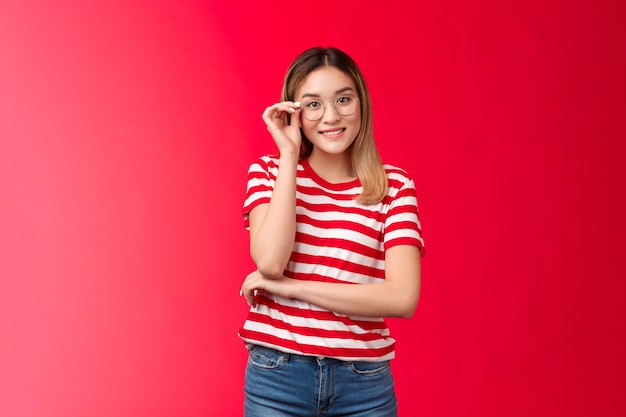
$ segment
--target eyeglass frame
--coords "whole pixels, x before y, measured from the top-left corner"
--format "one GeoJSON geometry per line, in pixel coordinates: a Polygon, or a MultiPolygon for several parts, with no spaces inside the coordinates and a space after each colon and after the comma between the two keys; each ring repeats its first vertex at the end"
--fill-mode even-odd
{"type": "Polygon", "coordinates": [[[327,102],[332,102],[336,112],[342,116],[351,116],[356,112],[358,103],[360,101],[358,96],[351,94],[338,94],[331,100],[323,100],[315,98],[307,98],[300,101],[302,113],[302,115],[306,120],[313,121],[317,121],[323,118],[325,111],[326,107],[325,106],[327,102]],[[356,101],[355,108],[353,112],[348,114],[342,114],[337,108],[337,100],[343,97],[352,97],[356,101]],[[315,101],[320,102],[322,106],[321,109],[320,117],[314,119],[310,119],[305,116],[305,109],[304,102],[310,99],[309,103],[315,101]]]}

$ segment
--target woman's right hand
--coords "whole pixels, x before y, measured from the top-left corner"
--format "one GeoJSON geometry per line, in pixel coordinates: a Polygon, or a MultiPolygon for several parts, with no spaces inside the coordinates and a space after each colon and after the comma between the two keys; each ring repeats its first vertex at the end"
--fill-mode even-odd
{"type": "Polygon", "coordinates": [[[279,149],[280,155],[291,154],[299,155],[301,141],[302,141],[300,129],[300,102],[295,102],[287,101],[274,104],[266,108],[262,116],[267,128],[279,149]],[[291,115],[289,125],[287,122],[287,115],[291,115]]]}

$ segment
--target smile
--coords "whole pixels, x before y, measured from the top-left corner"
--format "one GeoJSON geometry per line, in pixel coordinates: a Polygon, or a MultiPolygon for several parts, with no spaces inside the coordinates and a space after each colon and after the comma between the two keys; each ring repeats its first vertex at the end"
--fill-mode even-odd
{"type": "Polygon", "coordinates": [[[321,131],[320,133],[325,136],[335,136],[339,135],[345,131],[345,128],[340,128],[342,129],[331,130],[325,131],[321,131]]]}

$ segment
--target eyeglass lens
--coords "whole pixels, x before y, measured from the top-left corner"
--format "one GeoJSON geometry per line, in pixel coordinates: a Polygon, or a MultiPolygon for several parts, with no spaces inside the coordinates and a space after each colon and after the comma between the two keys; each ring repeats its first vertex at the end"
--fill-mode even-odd
{"type": "Polygon", "coordinates": [[[319,120],[324,114],[326,103],[331,102],[333,103],[337,113],[343,116],[348,116],[353,114],[356,110],[358,98],[352,95],[341,95],[332,100],[323,101],[319,99],[307,99],[302,101],[301,105],[303,117],[311,121],[319,120]]]}

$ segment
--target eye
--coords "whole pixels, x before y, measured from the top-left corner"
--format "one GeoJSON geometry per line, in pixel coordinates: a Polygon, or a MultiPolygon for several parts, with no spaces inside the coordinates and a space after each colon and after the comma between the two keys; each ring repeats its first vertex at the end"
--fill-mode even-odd
{"type": "Polygon", "coordinates": [[[352,96],[340,96],[336,98],[336,103],[343,106],[350,104],[354,99],[352,96]]]}
{"type": "Polygon", "coordinates": [[[320,107],[321,105],[322,104],[318,101],[313,100],[303,103],[303,105],[306,108],[312,109],[316,109],[320,107]]]}

